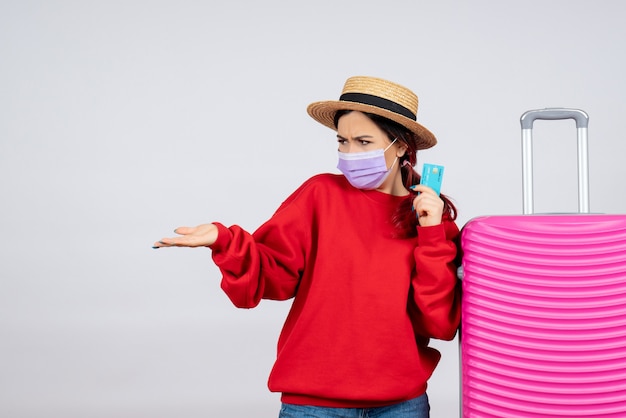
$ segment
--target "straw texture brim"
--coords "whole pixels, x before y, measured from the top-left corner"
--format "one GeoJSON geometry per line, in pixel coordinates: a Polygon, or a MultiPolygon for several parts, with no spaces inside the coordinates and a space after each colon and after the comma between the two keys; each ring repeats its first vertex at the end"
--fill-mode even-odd
{"type": "Polygon", "coordinates": [[[307,112],[313,119],[326,126],[336,131],[334,120],[335,114],[340,110],[352,110],[375,114],[391,120],[403,126],[412,132],[416,134],[418,138],[417,149],[427,149],[433,147],[437,142],[436,137],[426,128],[414,120],[390,111],[371,105],[356,102],[342,101],[321,101],[312,103],[307,108],[307,112]]]}

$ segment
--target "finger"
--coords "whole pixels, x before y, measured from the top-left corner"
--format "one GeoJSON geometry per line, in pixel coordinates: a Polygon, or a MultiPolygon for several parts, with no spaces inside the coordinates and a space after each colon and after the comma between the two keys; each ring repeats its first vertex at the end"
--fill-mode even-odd
{"type": "Polygon", "coordinates": [[[193,233],[198,228],[194,227],[190,227],[182,226],[177,228],[173,231],[177,234],[182,235],[188,235],[193,233]]]}
{"type": "Polygon", "coordinates": [[[432,195],[424,193],[414,199],[414,207],[417,213],[421,213],[425,212],[432,213],[442,212],[444,204],[442,200],[435,194],[432,195]]]}
{"type": "Polygon", "coordinates": [[[418,213],[428,212],[429,213],[438,213],[443,211],[443,205],[438,201],[430,199],[423,199],[418,201],[415,208],[418,213]]]}
{"type": "Polygon", "coordinates": [[[169,237],[163,238],[155,243],[154,246],[158,248],[163,247],[186,246],[194,246],[194,240],[193,236],[183,235],[179,237],[169,237]]]}
{"type": "Polygon", "coordinates": [[[184,235],[179,237],[173,238],[164,238],[159,241],[156,245],[159,247],[195,247],[206,246],[203,240],[197,236],[191,235],[184,235]]]}
{"type": "Polygon", "coordinates": [[[162,239],[158,241],[153,244],[153,248],[158,248],[176,246],[175,238],[162,238],[162,239]]]}
{"type": "Polygon", "coordinates": [[[430,194],[437,195],[435,191],[431,188],[425,185],[421,184],[417,184],[410,187],[413,191],[420,193],[418,194],[425,193],[430,194]]]}
{"type": "Polygon", "coordinates": [[[167,244],[162,240],[155,242],[152,247],[154,249],[170,246],[167,244]]]}
{"type": "Polygon", "coordinates": [[[416,211],[420,206],[429,205],[437,205],[440,200],[440,198],[434,193],[427,192],[420,193],[420,194],[414,198],[413,202],[413,206],[416,211]]]}
{"type": "MultiPolygon", "coordinates": [[[[175,243],[176,238],[162,238],[162,239],[158,241],[153,244],[152,248],[156,249],[164,247],[169,247],[178,245],[175,243]]],[[[186,227],[182,226],[184,227],[179,227],[175,229],[174,228],[174,233],[176,233],[180,235],[185,235],[191,233],[192,228],[186,227]]]]}

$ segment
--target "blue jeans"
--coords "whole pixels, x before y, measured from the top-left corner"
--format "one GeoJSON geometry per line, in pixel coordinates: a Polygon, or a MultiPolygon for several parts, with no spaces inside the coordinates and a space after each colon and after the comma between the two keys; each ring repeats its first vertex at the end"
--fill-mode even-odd
{"type": "Polygon", "coordinates": [[[340,408],[328,407],[306,406],[287,404],[283,403],[280,411],[279,418],[428,418],[430,409],[427,395],[425,394],[414,399],[396,404],[383,407],[369,408],[340,408]]]}

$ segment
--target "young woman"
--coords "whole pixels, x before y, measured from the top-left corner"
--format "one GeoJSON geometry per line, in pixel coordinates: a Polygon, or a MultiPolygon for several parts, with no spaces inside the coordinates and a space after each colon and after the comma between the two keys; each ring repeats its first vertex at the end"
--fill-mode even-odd
{"type": "Polygon", "coordinates": [[[237,307],[255,307],[264,298],[278,300],[294,299],[278,342],[277,358],[269,378],[269,389],[282,393],[281,418],[308,417],[429,417],[426,384],[441,355],[427,344],[430,338],[449,340],[455,335],[460,319],[460,295],[456,275],[457,238],[456,211],[451,201],[418,182],[420,177],[414,170],[417,151],[436,145],[435,136],[416,121],[417,96],[403,86],[381,79],[369,77],[353,77],[347,80],[339,100],[312,103],[307,110],[313,118],[337,132],[339,169],[343,174],[320,174],[309,179],[284,201],[272,217],[251,234],[236,225],[228,227],[216,222],[195,227],[182,227],[175,230],[179,237],[162,239],[154,244],[155,248],[178,246],[187,247],[208,246],[223,275],[221,287],[237,307]]]}

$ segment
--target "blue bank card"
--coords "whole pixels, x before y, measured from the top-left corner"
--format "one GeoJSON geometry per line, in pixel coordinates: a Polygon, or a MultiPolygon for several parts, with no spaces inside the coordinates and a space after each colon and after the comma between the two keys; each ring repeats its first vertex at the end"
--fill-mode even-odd
{"type": "Polygon", "coordinates": [[[426,185],[431,188],[439,195],[440,193],[443,175],[444,171],[444,167],[440,165],[428,164],[424,164],[423,167],[420,184],[426,185]]]}

